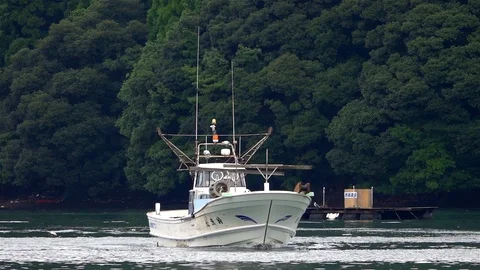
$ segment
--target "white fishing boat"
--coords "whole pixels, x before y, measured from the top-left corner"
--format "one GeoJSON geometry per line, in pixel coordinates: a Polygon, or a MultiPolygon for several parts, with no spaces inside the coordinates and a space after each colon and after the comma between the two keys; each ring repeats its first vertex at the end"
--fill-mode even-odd
{"type": "Polygon", "coordinates": [[[233,78],[233,62],[232,66],[232,112],[233,134],[222,135],[222,138],[229,138],[233,141],[220,141],[216,128],[216,119],[212,120],[211,128],[212,134],[208,135],[198,135],[198,69],[199,53],[197,49],[197,80],[195,146],[194,156],[192,159],[169,140],[166,136],[175,136],[171,134],[164,134],[161,130],[157,129],[158,134],[180,160],[179,170],[188,170],[193,180],[193,185],[189,193],[189,201],[187,209],[162,211],[160,203],[156,203],[154,211],[147,213],[150,230],[150,234],[158,238],[157,244],[163,246],[170,246],[193,247],[256,244],[264,245],[280,243],[285,245],[295,234],[300,220],[312,199],[303,192],[283,191],[276,191],[270,190],[269,178],[274,175],[284,175],[283,169],[312,169],[307,165],[296,165],[268,164],[268,149],[265,164],[247,164],[272,132],[271,127],[265,134],[235,134],[233,78]],[[250,191],[247,187],[246,176],[250,174],[261,174],[264,179],[264,189],[260,191],[250,191]],[[242,137],[261,136],[258,142],[240,155],[242,137]],[[208,139],[201,143],[197,141],[199,137],[208,139]]]}
{"type": "Polygon", "coordinates": [[[248,164],[249,160],[269,136],[272,131],[266,132],[261,140],[241,156],[237,156],[235,145],[228,141],[217,142],[218,135],[214,134],[212,142],[198,143],[196,149],[196,159],[191,159],[173,144],[162,132],[158,130],[160,136],[180,159],[181,163],[180,169],[188,169],[193,179],[193,186],[190,192],[188,208],[179,210],[162,211],[158,202],[155,211],[147,213],[151,235],[158,237],[158,245],[165,246],[197,247],[204,246],[259,244],[285,244],[295,235],[300,219],[311,202],[311,198],[303,193],[288,191],[278,191],[270,190],[268,180],[273,175],[284,175],[282,169],[311,169],[311,166],[304,165],[260,164],[248,164]],[[263,191],[250,191],[246,185],[246,176],[250,174],[261,174],[265,179],[263,191]]]}

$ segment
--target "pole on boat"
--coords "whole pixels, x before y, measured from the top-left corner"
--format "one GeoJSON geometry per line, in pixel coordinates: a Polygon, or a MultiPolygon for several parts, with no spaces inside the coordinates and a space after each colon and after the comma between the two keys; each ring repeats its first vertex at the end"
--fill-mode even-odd
{"type": "Polygon", "coordinates": [[[234,94],[234,68],[233,59],[231,62],[231,81],[232,99],[232,128],[233,142],[232,142],[236,150],[236,146],[235,129],[235,117],[234,94]]]}
{"type": "Polygon", "coordinates": [[[266,178],[265,176],[264,191],[270,191],[269,186],[268,177],[269,179],[268,174],[268,147],[266,150],[266,165],[265,170],[266,168],[265,174],[266,178]]]}
{"type": "Polygon", "coordinates": [[[197,152],[198,144],[198,115],[199,91],[199,45],[200,31],[200,27],[197,27],[197,55],[196,80],[196,99],[195,118],[195,152],[197,152]]]}
{"type": "Polygon", "coordinates": [[[159,203],[155,203],[155,211],[156,215],[160,215],[161,204],[159,203]]]}
{"type": "Polygon", "coordinates": [[[241,157],[242,140],[241,134],[239,137],[238,150],[238,156],[241,157]]]}

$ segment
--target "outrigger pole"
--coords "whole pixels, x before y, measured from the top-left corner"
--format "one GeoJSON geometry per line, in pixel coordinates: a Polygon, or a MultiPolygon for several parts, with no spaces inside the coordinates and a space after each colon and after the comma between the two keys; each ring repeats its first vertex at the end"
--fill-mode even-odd
{"type": "Polygon", "coordinates": [[[271,135],[273,128],[271,127],[270,126],[267,132],[262,139],[261,139],[254,145],[249,149],[242,155],[240,157],[240,163],[245,164],[247,164],[249,161],[268,138],[271,135]]]}
{"type": "Polygon", "coordinates": [[[180,163],[179,167],[177,170],[181,171],[184,170],[189,170],[191,166],[192,167],[196,166],[196,163],[186,154],[182,151],[169,140],[168,140],[162,132],[160,128],[157,128],[157,133],[161,138],[167,145],[175,154],[179,159],[180,163]]]}

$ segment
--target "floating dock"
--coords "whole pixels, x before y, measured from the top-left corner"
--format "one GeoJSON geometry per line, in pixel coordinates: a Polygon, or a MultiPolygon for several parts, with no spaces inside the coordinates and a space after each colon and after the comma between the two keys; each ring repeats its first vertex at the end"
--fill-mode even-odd
{"type": "Polygon", "coordinates": [[[332,207],[313,206],[308,208],[302,218],[304,220],[326,220],[328,219],[345,220],[416,220],[432,218],[434,210],[439,207],[392,207],[370,208],[354,208],[332,207]]]}
{"type": "MultiPolygon", "coordinates": [[[[352,188],[344,189],[343,196],[343,207],[333,206],[327,206],[326,201],[326,191],[324,186],[321,199],[322,198],[323,203],[320,205],[315,202],[309,207],[307,209],[302,217],[302,220],[415,220],[428,219],[433,217],[433,211],[439,207],[422,207],[382,206],[374,206],[374,191],[373,187],[369,188],[363,188],[359,189],[354,186],[352,188]]],[[[340,205],[337,201],[335,205],[340,205]]]]}

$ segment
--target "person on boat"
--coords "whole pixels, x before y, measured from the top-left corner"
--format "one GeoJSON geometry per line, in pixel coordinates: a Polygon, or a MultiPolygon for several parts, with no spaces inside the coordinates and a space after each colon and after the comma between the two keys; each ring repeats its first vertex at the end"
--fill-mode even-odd
{"type": "Polygon", "coordinates": [[[307,194],[311,191],[310,184],[309,182],[306,182],[302,180],[303,181],[298,182],[295,187],[294,190],[294,192],[305,194],[307,194]]]}

